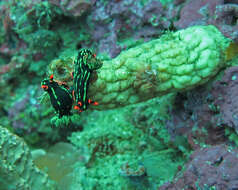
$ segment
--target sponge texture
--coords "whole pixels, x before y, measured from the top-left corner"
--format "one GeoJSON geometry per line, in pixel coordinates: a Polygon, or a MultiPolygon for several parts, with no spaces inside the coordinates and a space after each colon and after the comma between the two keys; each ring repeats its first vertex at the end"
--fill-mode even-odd
{"type": "MultiPolygon", "coordinates": [[[[91,80],[89,87],[89,98],[95,101],[99,102],[99,106],[90,106],[91,109],[97,109],[101,110],[115,108],[137,103],[172,92],[178,92],[185,91],[205,83],[215,75],[221,68],[225,66],[226,51],[230,44],[230,40],[224,37],[215,26],[209,25],[207,26],[195,26],[175,32],[168,32],[158,39],[147,42],[125,51],[115,58],[107,61],[103,61],[103,66],[93,74],[93,80],[91,80]],[[97,71],[97,78],[95,74],[97,71]]],[[[56,80],[65,82],[71,86],[72,78],[70,75],[73,69],[72,58],[65,60],[57,60],[52,62],[49,67],[49,74],[53,74],[56,80]],[[69,72],[61,72],[66,70],[69,72]]]]}
{"type": "Polygon", "coordinates": [[[173,33],[170,32],[164,35],[159,39],[154,40],[122,52],[118,57],[109,61],[105,61],[98,74],[98,78],[96,82],[90,85],[89,90],[89,97],[100,103],[97,109],[108,109],[133,104],[147,100],[151,98],[172,92],[188,90],[204,83],[205,83],[219,71],[219,69],[225,65],[225,50],[229,45],[230,41],[224,37],[216,27],[210,25],[208,26],[195,26],[173,33]]]}

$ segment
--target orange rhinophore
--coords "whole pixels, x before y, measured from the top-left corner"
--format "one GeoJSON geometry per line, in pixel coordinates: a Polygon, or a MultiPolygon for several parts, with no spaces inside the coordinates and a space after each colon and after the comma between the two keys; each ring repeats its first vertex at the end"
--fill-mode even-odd
{"type": "Polygon", "coordinates": [[[77,106],[74,106],[75,111],[76,110],[79,110],[80,109],[79,106],[75,105],[77,106]]]}
{"type": "Polygon", "coordinates": [[[50,80],[53,80],[54,77],[52,73],[50,76],[50,80]]]}
{"type": "Polygon", "coordinates": [[[95,101],[95,102],[92,104],[96,106],[100,104],[99,103],[95,101]]]}

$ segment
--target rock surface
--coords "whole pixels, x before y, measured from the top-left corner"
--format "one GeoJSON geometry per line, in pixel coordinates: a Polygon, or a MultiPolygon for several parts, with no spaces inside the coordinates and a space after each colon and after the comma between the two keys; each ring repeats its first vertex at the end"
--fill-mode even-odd
{"type": "Polygon", "coordinates": [[[213,146],[208,148],[200,149],[196,151],[191,155],[190,160],[186,165],[183,174],[178,174],[176,180],[172,183],[166,184],[159,188],[159,190],[176,190],[180,189],[189,190],[205,189],[214,188],[217,190],[233,189],[232,190],[238,189],[238,181],[237,177],[238,173],[238,156],[237,158],[238,150],[233,148],[232,150],[228,147],[224,145],[220,145],[218,146],[213,146]]]}

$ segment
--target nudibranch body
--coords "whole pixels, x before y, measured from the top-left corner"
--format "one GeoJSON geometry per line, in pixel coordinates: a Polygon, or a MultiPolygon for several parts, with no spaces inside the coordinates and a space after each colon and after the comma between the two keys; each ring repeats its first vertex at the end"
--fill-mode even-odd
{"type": "Polygon", "coordinates": [[[63,84],[61,85],[60,85],[55,81],[53,80],[53,76],[51,76],[50,79],[44,79],[41,83],[41,87],[49,94],[51,103],[54,108],[59,115],[59,119],[60,118],[64,115],[71,115],[71,113],[70,111],[72,107],[73,101],[73,99],[70,91],[67,86],[63,84]]]}
{"type": "Polygon", "coordinates": [[[76,104],[77,105],[73,107],[78,110],[79,110],[79,112],[86,110],[88,105],[91,104],[97,105],[98,103],[88,99],[88,88],[90,79],[93,71],[98,69],[102,66],[102,62],[98,59],[97,59],[95,54],[93,54],[90,50],[86,49],[81,49],[83,50],[80,50],[76,59],[74,62],[73,83],[73,95],[75,99],[76,104]]]}

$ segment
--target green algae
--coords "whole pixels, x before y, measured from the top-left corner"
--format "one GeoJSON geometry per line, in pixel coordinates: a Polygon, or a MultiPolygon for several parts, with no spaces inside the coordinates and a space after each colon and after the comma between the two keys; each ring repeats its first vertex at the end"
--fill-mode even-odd
{"type": "Polygon", "coordinates": [[[170,3],[174,1],[175,0],[158,0],[164,5],[169,4],[170,3]]]}
{"type": "MultiPolygon", "coordinates": [[[[166,107],[169,105],[173,98],[171,96],[158,100],[154,100],[140,105],[146,109],[145,114],[151,117],[142,124],[132,124],[129,118],[132,117],[133,109],[137,109],[135,106],[113,110],[105,111],[101,112],[95,111],[87,114],[87,118],[84,122],[84,130],[81,132],[74,132],[69,139],[75,146],[83,150],[86,162],[83,168],[84,172],[80,172],[80,176],[76,176],[75,181],[78,181],[83,189],[87,187],[90,190],[95,188],[98,189],[138,189],[139,185],[143,189],[151,189],[160,186],[165,182],[172,179],[178,171],[177,168],[184,164],[188,155],[191,154],[186,141],[177,141],[174,143],[170,140],[170,136],[164,127],[162,120],[166,117],[166,107]],[[138,181],[135,177],[121,175],[121,169],[126,163],[133,164],[142,164],[145,168],[148,176],[138,181]],[[158,131],[158,136],[153,136],[150,132],[150,123],[151,121],[158,131]],[[155,106],[161,114],[158,119],[156,112],[154,114],[155,106]],[[153,105],[157,101],[161,102],[155,105],[153,105]]],[[[74,170],[78,172],[77,166],[74,170]]]]}
{"type": "MultiPolygon", "coordinates": [[[[67,135],[69,140],[74,146],[70,145],[65,147],[64,144],[51,147],[45,154],[34,157],[36,165],[50,176],[50,178],[56,181],[59,189],[86,189],[90,190],[97,189],[126,189],[130,190],[145,189],[155,189],[174,177],[179,172],[177,168],[183,166],[191,152],[191,150],[186,140],[181,140],[171,141],[170,136],[165,127],[164,123],[169,117],[167,112],[174,99],[174,94],[157,99],[157,98],[141,104],[115,110],[101,111],[86,111],[76,117],[71,117],[69,123],[73,122],[83,126],[83,130],[71,133],[67,135]],[[122,169],[125,164],[129,164],[133,169],[142,166],[146,169],[146,176],[130,176],[124,175],[122,169]],[[141,117],[148,118],[143,121],[139,119],[141,117]],[[65,170],[62,168],[69,168],[65,170]]],[[[69,125],[60,127],[67,129],[73,127],[69,125]]]]}
{"type": "Polygon", "coordinates": [[[0,147],[1,147],[0,151],[1,155],[0,160],[0,180],[1,184],[0,189],[6,189],[10,190],[19,189],[21,190],[26,189],[36,189],[36,188],[40,190],[47,189],[51,190],[55,189],[55,183],[48,178],[47,174],[41,171],[34,165],[30,150],[29,148],[23,140],[10,132],[6,129],[0,126],[0,147]]]}
{"type": "Polygon", "coordinates": [[[235,144],[237,147],[238,145],[238,135],[236,131],[234,131],[236,130],[228,127],[226,127],[225,130],[225,134],[231,142],[235,144]]]}
{"type": "Polygon", "coordinates": [[[51,53],[56,52],[57,43],[59,43],[59,39],[56,33],[50,30],[50,26],[55,18],[61,14],[60,10],[53,6],[47,1],[43,1],[43,2],[33,5],[32,8],[27,11],[25,10],[26,8],[23,3],[18,3],[17,6],[12,7],[11,12],[11,18],[16,24],[14,27],[15,32],[26,42],[29,44],[29,48],[36,51],[37,50],[46,51],[51,49],[51,53]]]}

